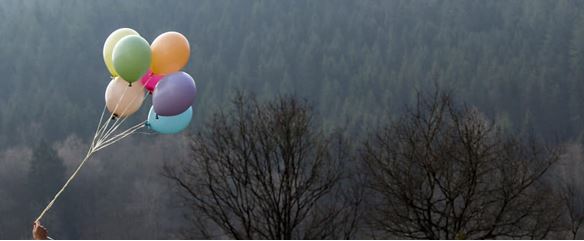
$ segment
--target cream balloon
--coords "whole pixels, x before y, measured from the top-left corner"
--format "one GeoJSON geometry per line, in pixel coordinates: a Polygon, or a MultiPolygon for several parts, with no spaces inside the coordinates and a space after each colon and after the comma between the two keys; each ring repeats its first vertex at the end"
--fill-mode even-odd
{"type": "Polygon", "coordinates": [[[117,78],[112,79],[108,85],[105,94],[105,99],[108,110],[116,116],[121,118],[129,116],[138,111],[142,104],[145,97],[145,90],[142,84],[138,82],[132,83],[131,86],[126,81],[119,77],[115,77],[117,78]]]}
{"type": "Polygon", "coordinates": [[[107,68],[111,75],[115,77],[119,76],[119,75],[113,65],[112,54],[113,56],[113,50],[116,45],[122,38],[127,36],[134,35],[141,36],[135,30],[128,28],[120,28],[110,34],[106,40],[103,47],[103,58],[107,68]]]}

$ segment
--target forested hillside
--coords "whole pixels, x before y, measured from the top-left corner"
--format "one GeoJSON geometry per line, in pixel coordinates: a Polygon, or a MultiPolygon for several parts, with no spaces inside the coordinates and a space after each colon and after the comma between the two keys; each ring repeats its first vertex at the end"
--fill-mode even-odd
{"type": "MultiPolygon", "coordinates": [[[[85,150],[104,104],[104,91],[110,79],[102,58],[102,46],[108,35],[119,27],[135,28],[149,42],[162,32],[173,30],[183,33],[191,43],[190,61],[185,71],[191,73],[197,83],[198,91],[190,132],[195,134],[213,112],[226,107],[236,89],[255,93],[261,98],[292,95],[309,100],[325,129],[346,128],[356,140],[374,127],[402,113],[405,105],[414,103],[417,92],[437,88],[450,90],[454,96],[477,108],[505,129],[517,133],[532,132],[543,138],[563,142],[581,142],[584,137],[584,2],[564,0],[487,1],[483,0],[369,0],[269,1],[205,0],[195,1],[131,0],[127,1],[7,0],[0,3],[0,182],[11,184],[0,186],[0,238],[26,238],[30,233],[30,222],[71,171],[85,150]]],[[[181,224],[180,205],[172,196],[160,171],[163,163],[186,157],[187,150],[183,136],[138,135],[92,161],[93,168],[82,171],[79,181],[69,191],[51,216],[58,238],[138,238],[142,237],[171,238],[181,224]]],[[[148,105],[132,118],[139,121],[146,118],[148,105]]]]}
{"type": "Polygon", "coordinates": [[[91,3],[59,1],[5,1],[1,9],[2,46],[1,51],[4,94],[2,104],[2,143],[29,140],[31,125],[50,138],[61,138],[72,133],[88,133],[87,125],[95,121],[103,102],[102,93],[109,79],[100,55],[105,37],[116,28],[126,26],[137,29],[150,41],[165,29],[173,29],[185,33],[192,45],[192,56],[187,71],[193,73],[201,91],[196,113],[200,119],[214,109],[223,105],[234,88],[241,88],[266,96],[291,92],[312,101],[329,125],[346,125],[360,129],[375,122],[384,112],[395,113],[406,103],[410,103],[416,91],[438,86],[454,90],[458,95],[513,128],[520,129],[530,126],[548,135],[559,135],[566,138],[578,138],[582,129],[580,114],[583,110],[584,46],[584,5],[577,1],[525,1],[499,2],[477,1],[307,1],[276,2],[264,1],[208,1],[180,2],[150,1],[146,4],[132,1],[117,2],[101,1],[91,3]]]}

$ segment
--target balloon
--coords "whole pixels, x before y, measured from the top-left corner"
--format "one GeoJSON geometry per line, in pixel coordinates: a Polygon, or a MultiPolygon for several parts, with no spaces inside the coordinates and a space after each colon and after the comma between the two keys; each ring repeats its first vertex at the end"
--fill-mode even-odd
{"type": "Polygon", "coordinates": [[[184,72],[176,72],[165,76],[165,77],[157,84],[153,93],[152,101],[155,112],[159,115],[164,116],[172,116],[177,115],[183,112],[191,106],[194,100],[196,93],[196,86],[192,77],[184,72]]]}
{"type": "Polygon", "coordinates": [[[178,32],[167,32],[158,36],[152,43],[151,50],[152,48],[152,70],[155,74],[164,75],[178,71],[184,67],[187,63],[190,55],[190,47],[187,38],[178,32]]]}
{"type": "Polygon", "coordinates": [[[149,71],[140,79],[140,81],[148,91],[152,92],[159,81],[159,80],[163,78],[165,76],[153,74],[151,70],[147,70],[149,71]]]}
{"type": "Polygon", "coordinates": [[[139,35],[135,30],[128,28],[120,28],[111,33],[106,40],[103,47],[103,58],[107,68],[113,77],[117,77],[119,75],[116,71],[113,65],[112,54],[115,46],[123,37],[132,35],[139,36],[139,35]]]}
{"type": "Polygon", "coordinates": [[[106,105],[109,111],[118,117],[125,117],[129,116],[137,111],[141,106],[145,96],[144,88],[141,84],[137,83],[133,84],[129,87],[128,83],[121,78],[117,77],[112,79],[108,85],[105,93],[105,97],[106,105]]]}
{"type": "Polygon", "coordinates": [[[122,38],[115,46],[113,52],[113,65],[120,77],[131,83],[138,80],[147,72],[151,62],[151,51],[148,42],[140,36],[131,35],[122,38]]]}
{"type": "Polygon", "coordinates": [[[185,129],[189,124],[191,120],[192,116],[192,107],[190,107],[185,111],[179,115],[171,116],[157,116],[154,110],[154,107],[151,107],[148,116],[147,125],[153,130],[162,134],[174,134],[179,132],[185,129]]]}

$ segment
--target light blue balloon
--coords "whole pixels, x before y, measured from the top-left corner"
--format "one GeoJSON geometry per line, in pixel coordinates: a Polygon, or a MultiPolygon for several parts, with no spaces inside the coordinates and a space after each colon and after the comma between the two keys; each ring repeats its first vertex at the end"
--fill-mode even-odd
{"type": "Polygon", "coordinates": [[[156,114],[153,107],[151,107],[149,112],[148,117],[147,123],[150,129],[151,129],[162,134],[175,134],[180,132],[186,128],[189,124],[192,118],[192,106],[182,113],[174,116],[161,116],[156,114]]]}

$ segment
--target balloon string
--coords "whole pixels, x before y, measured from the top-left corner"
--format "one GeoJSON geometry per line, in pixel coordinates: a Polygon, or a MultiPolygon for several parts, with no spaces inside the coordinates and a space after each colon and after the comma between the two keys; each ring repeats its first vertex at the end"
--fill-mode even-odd
{"type": "MultiPolygon", "coordinates": [[[[86,162],[94,153],[115,143],[134,133],[143,127],[146,122],[146,120],[108,139],[107,138],[128,118],[117,118],[115,122],[110,126],[111,120],[118,108],[121,101],[127,92],[127,87],[120,97],[112,113],[107,121],[103,122],[103,118],[105,114],[106,106],[104,105],[100,118],[89,149],[86,155],[76,169],[57,193],[35,220],[35,222],[40,221],[49,209],[53,206],[55,202],[77,175],[86,162]]],[[[123,116],[127,110],[128,106],[126,107],[120,116],[123,116]]],[[[134,97],[131,102],[130,105],[138,98],[134,97]]],[[[150,79],[145,83],[147,84],[150,79]]]]}
{"type": "Polygon", "coordinates": [[[123,139],[128,136],[133,134],[140,129],[144,127],[144,122],[143,122],[134,126],[115,136],[105,141],[99,146],[95,149],[96,152],[113,144],[123,139]]]}
{"type": "MultiPolygon", "coordinates": [[[[100,136],[100,141],[103,141],[116,131],[119,127],[120,126],[126,121],[127,117],[123,117],[125,118],[120,118],[114,122],[114,123],[108,131],[101,137],[100,136]]],[[[126,111],[125,109],[123,113],[122,111],[122,115],[125,114],[125,110],[126,111]]],[[[134,100],[129,104],[131,105],[134,100]]]]}
{"type": "Polygon", "coordinates": [[[35,222],[38,222],[53,205],[54,203],[61,194],[67,187],[69,184],[76,176],[79,171],[85,163],[92,155],[95,152],[90,148],[88,152],[85,157],[77,168],[74,172],[69,178],[63,186],[57,193],[54,197],[36,219],[35,222]]]}
{"type": "Polygon", "coordinates": [[[99,146],[104,146],[102,145],[107,144],[113,140],[117,138],[119,138],[123,136],[128,133],[130,133],[140,128],[144,127],[144,125],[145,121],[142,122],[137,124],[138,125],[133,126],[110,138],[105,140],[99,144],[101,145],[99,146]]]}
{"type": "Polygon", "coordinates": [[[95,143],[95,137],[93,142],[86,155],[73,173],[45,208],[35,220],[35,222],[39,221],[53,205],[55,202],[68,186],[71,182],[77,175],[86,162],[94,153],[115,143],[134,133],[135,132],[144,127],[145,120],[142,122],[107,140],[101,143],[95,143]]]}
{"type": "Polygon", "coordinates": [[[93,149],[95,144],[95,141],[97,137],[99,132],[100,132],[100,127],[102,124],[102,123],[106,108],[106,105],[104,105],[100,118],[100,120],[97,127],[93,137],[92,142],[90,148],[91,149],[93,149]]]}

